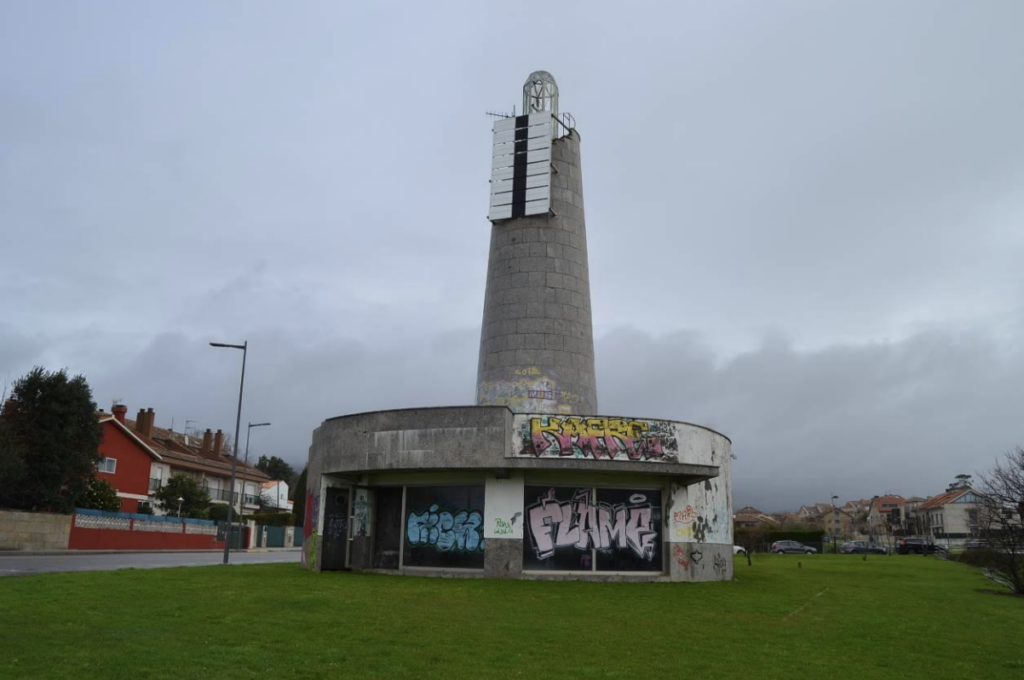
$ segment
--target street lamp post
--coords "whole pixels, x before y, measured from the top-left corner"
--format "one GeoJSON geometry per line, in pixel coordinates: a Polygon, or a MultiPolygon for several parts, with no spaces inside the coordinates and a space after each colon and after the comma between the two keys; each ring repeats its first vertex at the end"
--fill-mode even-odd
{"type": "Polygon", "coordinates": [[[245,484],[247,480],[247,474],[249,450],[249,442],[251,434],[251,429],[255,427],[268,426],[272,424],[268,422],[260,423],[252,423],[248,423],[246,444],[242,474],[241,491],[239,509],[239,513],[241,516],[245,499],[245,484]]]}
{"type": "Polygon", "coordinates": [[[831,495],[832,515],[832,531],[833,553],[837,555],[838,547],[837,549],[836,532],[835,527],[838,519],[835,502],[839,497],[836,495],[831,495]]]}
{"type": "MultiPolygon", "coordinates": [[[[243,350],[243,356],[236,423],[235,435],[230,478],[230,493],[234,492],[236,477],[238,443],[240,432],[240,420],[244,387],[244,378],[247,353],[247,340],[242,345],[210,342],[210,347],[238,349],[243,350]]],[[[229,501],[226,522],[227,528],[223,558],[223,564],[228,564],[231,538],[233,503],[229,501]]]]}
{"type": "Polygon", "coordinates": [[[178,503],[178,507],[177,514],[180,519],[181,516],[181,508],[184,498],[180,496],[177,499],[178,503]]]}

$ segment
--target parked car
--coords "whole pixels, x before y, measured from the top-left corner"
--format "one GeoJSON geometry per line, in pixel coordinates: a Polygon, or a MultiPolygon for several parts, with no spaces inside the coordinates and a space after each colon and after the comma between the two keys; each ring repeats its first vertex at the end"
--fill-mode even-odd
{"type": "Polygon", "coordinates": [[[791,553],[814,554],[818,552],[817,549],[792,540],[775,541],[771,546],[771,552],[778,554],[791,553]]]}
{"type": "Polygon", "coordinates": [[[742,546],[734,545],[734,555],[746,555],[746,551],[742,546]]]}
{"type": "Polygon", "coordinates": [[[840,548],[840,553],[851,554],[888,554],[888,550],[885,547],[873,542],[857,540],[855,541],[849,541],[843,544],[840,548]]]}
{"type": "Polygon", "coordinates": [[[897,554],[933,554],[946,551],[945,546],[940,546],[932,542],[929,538],[921,537],[908,537],[899,539],[897,543],[896,550],[897,554]]]}
{"type": "Polygon", "coordinates": [[[984,550],[989,548],[988,542],[983,539],[973,539],[966,542],[964,546],[965,550],[984,550]]]}

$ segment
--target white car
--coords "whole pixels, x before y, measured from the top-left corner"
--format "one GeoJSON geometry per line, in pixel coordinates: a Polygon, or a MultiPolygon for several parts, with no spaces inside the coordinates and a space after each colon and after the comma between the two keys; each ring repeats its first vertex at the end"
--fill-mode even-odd
{"type": "Polygon", "coordinates": [[[746,550],[742,546],[734,545],[734,555],[744,555],[746,554],[746,550]]]}

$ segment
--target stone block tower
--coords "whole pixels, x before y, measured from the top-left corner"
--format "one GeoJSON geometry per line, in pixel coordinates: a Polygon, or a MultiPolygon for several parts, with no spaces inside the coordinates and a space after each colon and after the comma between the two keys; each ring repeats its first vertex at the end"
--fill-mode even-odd
{"type": "Polygon", "coordinates": [[[479,359],[476,404],[509,406],[515,413],[590,414],[598,412],[579,136],[571,116],[558,112],[558,90],[554,78],[545,71],[532,73],[524,86],[524,115],[499,119],[494,126],[490,207],[491,237],[479,359]]]}

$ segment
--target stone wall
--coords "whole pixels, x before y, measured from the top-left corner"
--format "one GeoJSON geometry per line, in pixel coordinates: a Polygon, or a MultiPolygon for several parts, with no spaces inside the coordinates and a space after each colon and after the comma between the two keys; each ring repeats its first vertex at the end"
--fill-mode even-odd
{"type": "Polygon", "coordinates": [[[68,548],[71,526],[71,515],[0,510],[0,550],[64,550],[68,548]]]}

